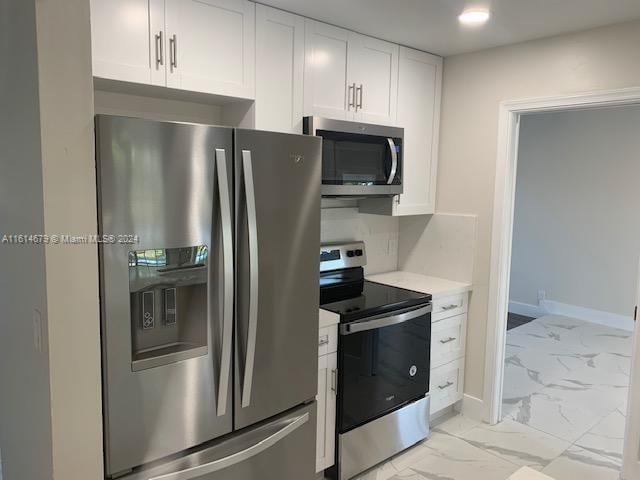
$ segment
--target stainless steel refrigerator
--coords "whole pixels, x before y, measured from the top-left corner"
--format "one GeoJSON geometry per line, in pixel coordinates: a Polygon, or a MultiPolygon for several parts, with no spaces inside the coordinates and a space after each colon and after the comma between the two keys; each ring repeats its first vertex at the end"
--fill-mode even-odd
{"type": "Polygon", "coordinates": [[[257,479],[302,480],[315,478],[315,398],[317,383],[318,288],[320,226],[321,140],[314,137],[100,115],[96,118],[100,234],[111,236],[100,246],[105,455],[106,476],[135,480],[252,480],[257,479]]]}

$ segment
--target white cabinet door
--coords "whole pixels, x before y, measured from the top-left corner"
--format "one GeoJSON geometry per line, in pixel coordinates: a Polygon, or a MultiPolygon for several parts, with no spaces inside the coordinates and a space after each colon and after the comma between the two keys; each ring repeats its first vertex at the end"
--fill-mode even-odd
{"type": "Polygon", "coordinates": [[[351,115],[348,104],[353,97],[353,91],[347,88],[347,69],[349,38],[350,33],[342,29],[311,20],[306,20],[305,25],[306,32],[305,49],[304,102],[304,114],[339,119],[348,119],[351,115]]]}
{"type": "Polygon", "coordinates": [[[165,60],[162,56],[165,52],[164,37],[164,0],[91,0],[91,15],[93,76],[103,78],[148,84],[165,85],[165,60]]]}
{"type": "Polygon", "coordinates": [[[404,215],[434,214],[435,210],[438,140],[442,70],[442,58],[401,46],[400,53],[397,118],[397,125],[404,128],[403,177],[404,188],[396,207],[396,215],[404,215]]]}
{"type": "MultiPolygon", "coordinates": [[[[637,327],[637,322],[633,337],[633,346],[631,362],[631,381],[629,391],[626,420],[626,426],[623,455],[622,479],[627,480],[632,480],[640,478],[640,331],[637,327]]],[[[640,307],[640,274],[637,283],[637,295],[636,310],[633,318],[637,321],[638,313],[637,308],[640,307]]]]}
{"type": "Polygon", "coordinates": [[[304,57],[304,18],[290,13],[257,4],[256,9],[256,93],[255,112],[257,129],[302,134],[304,57]]]}
{"type": "Polygon", "coordinates": [[[319,357],[318,376],[317,413],[316,468],[316,474],[334,465],[335,449],[336,398],[337,380],[337,352],[319,357]]]}
{"type": "Polygon", "coordinates": [[[244,0],[166,0],[166,24],[168,64],[167,71],[167,85],[174,88],[241,98],[253,99],[255,95],[255,3],[244,0]]]}
{"type": "Polygon", "coordinates": [[[386,124],[393,125],[396,121],[397,95],[398,89],[398,68],[399,46],[394,44],[351,32],[349,46],[348,84],[356,84],[356,105],[354,119],[367,123],[386,124]]]}

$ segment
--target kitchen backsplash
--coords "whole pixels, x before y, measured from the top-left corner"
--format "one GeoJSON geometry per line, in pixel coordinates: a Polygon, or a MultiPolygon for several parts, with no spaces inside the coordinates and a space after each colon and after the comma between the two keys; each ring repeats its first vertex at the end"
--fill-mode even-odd
{"type": "Polygon", "coordinates": [[[403,217],[400,222],[401,241],[399,247],[399,269],[412,272],[463,282],[473,283],[474,258],[477,230],[477,217],[472,215],[448,214],[436,214],[431,216],[413,216],[403,217]]]}
{"type": "Polygon", "coordinates": [[[392,217],[377,215],[360,214],[356,206],[333,206],[332,202],[323,200],[323,205],[321,217],[321,239],[323,243],[361,240],[365,242],[367,254],[367,265],[364,272],[370,274],[397,270],[398,260],[399,224],[398,217],[392,217]]]}

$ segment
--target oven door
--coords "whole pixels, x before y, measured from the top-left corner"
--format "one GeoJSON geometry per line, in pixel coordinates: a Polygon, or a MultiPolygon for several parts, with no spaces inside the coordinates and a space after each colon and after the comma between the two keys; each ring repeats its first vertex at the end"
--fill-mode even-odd
{"type": "Polygon", "coordinates": [[[429,388],[431,322],[431,304],[396,311],[340,326],[339,360],[338,421],[339,432],[343,433],[401,407],[408,403],[425,396],[429,388]]]}

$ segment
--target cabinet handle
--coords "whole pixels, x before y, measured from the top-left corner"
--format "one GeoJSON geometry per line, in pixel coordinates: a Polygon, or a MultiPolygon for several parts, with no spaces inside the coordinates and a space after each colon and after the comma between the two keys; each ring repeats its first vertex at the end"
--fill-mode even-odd
{"type": "Polygon", "coordinates": [[[445,311],[452,310],[452,309],[459,308],[459,305],[457,304],[449,304],[451,305],[447,305],[440,308],[445,311]]]}
{"type": "Polygon", "coordinates": [[[446,389],[454,385],[454,382],[448,381],[447,383],[443,385],[439,385],[438,387],[441,391],[442,390],[446,389]]]}
{"type": "Polygon", "coordinates": [[[324,336],[320,338],[319,342],[319,346],[327,345],[329,342],[329,337],[328,335],[324,335],[324,336]]]}
{"type": "Polygon", "coordinates": [[[348,111],[350,111],[352,107],[355,107],[355,83],[352,84],[348,86],[348,111]]]}
{"type": "Polygon", "coordinates": [[[177,69],[178,66],[177,61],[177,36],[175,33],[169,41],[170,45],[170,65],[173,72],[173,69],[177,69]]]}
{"type": "Polygon", "coordinates": [[[337,391],[337,371],[336,369],[332,369],[331,372],[331,389],[335,394],[337,391]]]}
{"type": "Polygon", "coordinates": [[[163,43],[163,32],[161,31],[155,35],[155,42],[156,64],[156,70],[158,70],[160,66],[164,64],[163,43]]]}
{"type": "Polygon", "coordinates": [[[454,337],[449,337],[446,339],[441,339],[440,342],[442,344],[446,344],[451,342],[457,339],[454,337]]]}
{"type": "Polygon", "coordinates": [[[359,95],[358,97],[359,99],[356,104],[356,113],[358,110],[363,108],[363,86],[361,83],[360,85],[357,89],[356,87],[356,95],[359,90],[359,95]]]}

